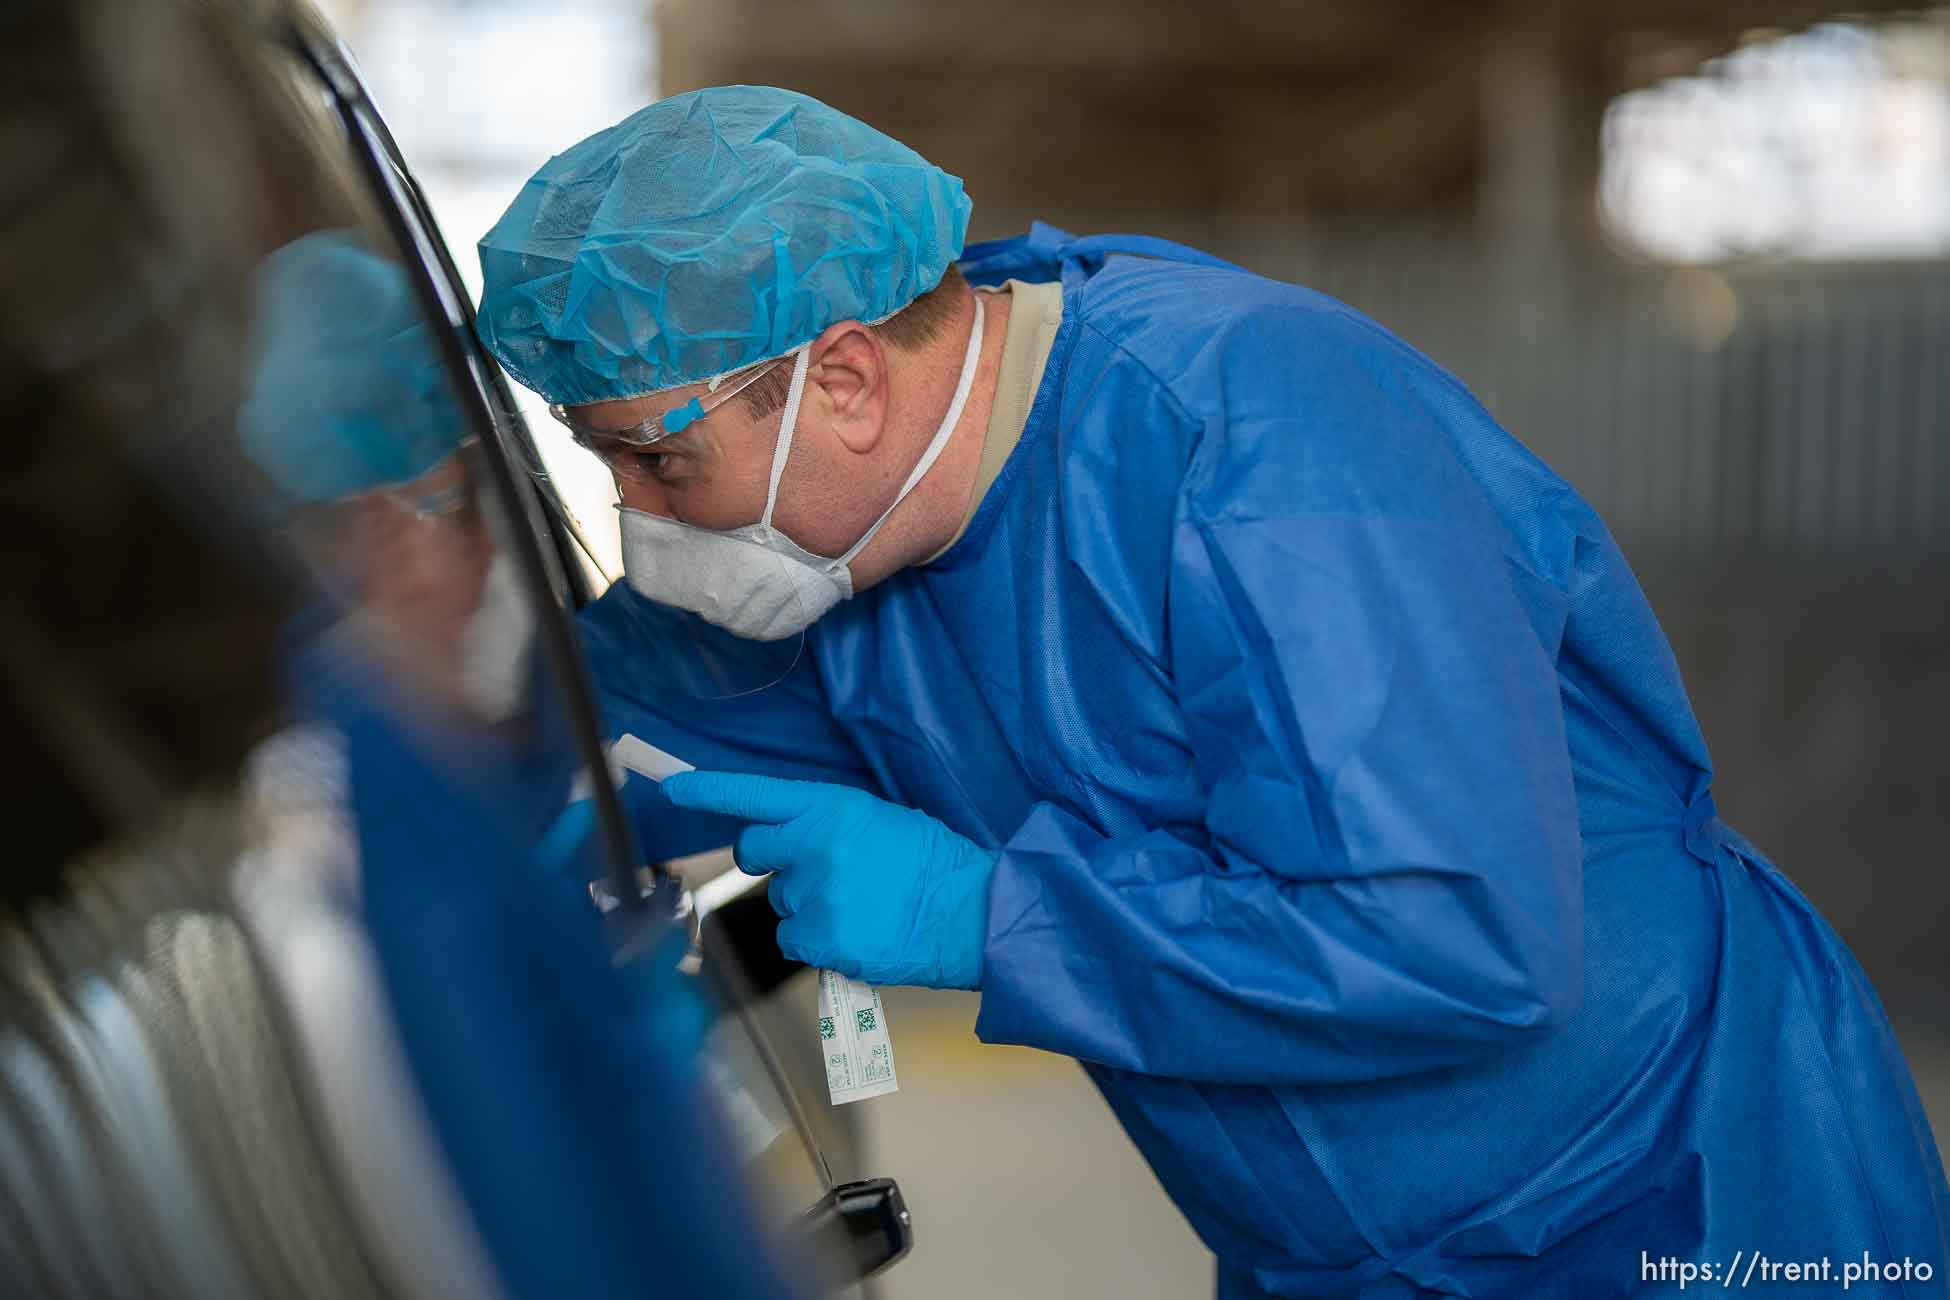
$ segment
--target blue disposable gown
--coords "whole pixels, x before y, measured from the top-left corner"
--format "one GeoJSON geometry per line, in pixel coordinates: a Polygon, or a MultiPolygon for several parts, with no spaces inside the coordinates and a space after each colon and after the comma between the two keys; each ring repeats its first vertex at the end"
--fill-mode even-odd
{"type": "MultiPolygon", "coordinates": [[[[1950,1195],[1925,1116],[1876,996],[1841,941],[1778,871],[1713,813],[1708,756],[1669,647],[1618,547],[1580,496],[1498,427],[1455,380],[1373,323],[1331,299],[1134,240],[1140,258],[1039,225],[1029,236],[970,250],[970,279],[1062,279],[1065,315],[1020,443],[953,549],[842,604],[810,630],[807,664],[770,692],[706,706],[673,698],[643,672],[642,601],[620,584],[586,613],[587,642],[613,723],[708,766],[855,782],[1001,851],[991,895],[979,1036],[1076,1056],[1220,1263],[1221,1291],[1237,1295],[1590,1297],[1676,1290],[1643,1274],[1646,1258],[1726,1263],[1759,1250],[1778,1260],[1927,1259],[1933,1281],[1850,1293],[1944,1296],[1950,1195]]],[[[670,852],[728,836],[692,816],[643,828],[670,852]]]]}

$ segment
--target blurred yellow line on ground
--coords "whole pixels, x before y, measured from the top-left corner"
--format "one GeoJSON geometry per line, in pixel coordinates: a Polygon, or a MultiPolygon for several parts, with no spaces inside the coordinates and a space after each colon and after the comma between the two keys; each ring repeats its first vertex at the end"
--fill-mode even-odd
{"type": "Polygon", "coordinates": [[[1077,1067],[1071,1058],[1026,1048],[983,1044],[974,1034],[974,1023],[979,1006],[979,995],[915,989],[883,990],[899,1069],[903,1077],[977,1077],[988,1081],[1039,1080],[1053,1073],[1074,1071],[1077,1067]]]}

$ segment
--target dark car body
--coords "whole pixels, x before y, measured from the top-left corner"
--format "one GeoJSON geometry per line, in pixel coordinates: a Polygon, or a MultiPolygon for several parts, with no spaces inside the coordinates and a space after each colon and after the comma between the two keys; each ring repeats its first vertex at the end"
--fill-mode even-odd
{"type": "MultiPolygon", "coordinates": [[[[0,20],[0,374],[15,455],[0,492],[7,580],[0,607],[8,859],[0,884],[0,1252],[9,1259],[0,1294],[207,1294],[143,1138],[117,1110],[126,1059],[99,1047],[88,1008],[136,1012],[153,1040],[202,1034],[199,1006],[220,1003],[248,1042],[199,1038],[196,1053],[149,1052],[180,1121],[178,1163],[224,1191],[209,1198],[258,1293],[411,1294],[380,1215],[347,1189],[344,1125],[357,1130],[356,1094],[320,1081],[301,983],[292,982],[280,882],[297,881],[310,917],[357,932],[357,862],[323,797],[278,800],[265,838],[263,788],[293,789],[294,680],[313,662],[291,648],[320,608],[377,645],[404,733],[520,735],[547,782],[606,771],[603,728],[576,641],[573,612],[594,594],[504,379],[474,338],[471,305],[420,190],[339,44],[309,11],[281,3],[101,0],[13,7],[0,20]],[[411,283],[422,341],[457,420],[474,583],[505,575],[527,640],[525,718],[483,722],[442,677],[457,637],[486,635],[415,588],[388,610],[366,610],[334,585],[349,526],[343,504],[280,503],[262,465],[239,447],[239,403],[261,398],[260,269],[278,249],[334,229],[356,231],[411,283]],[[278,1152],[276,1177],[239,1142],[236,1109],[265,1099],[260,1136],[278,1152]],[[301,1287],[291,1279],[301,1257],[336,1261],[301,1287]],[[355,882],[319,909],[323,879],[355,882]]],[[[657,864],[643,862],[608,782],[585,782],[591,827],[580,857],[590,903],[612,900],[608,934],[618,961],[645,960],[638,935],[678,930],[714,1013],[702,1058],[743,1178],[684,1190],[699,1203],[757,1198],[765,1242],[804,1289],[849,1293],[908,1249],[908,1216],[891,1181],[859,1178],[847,1130],[812,1093],[824,1078],[796,982],[746,907],[700,925],[689,894],[657,864]]],[[[390,580],[428,566],[426,533],[405,524],[360,563],[390,580]]]]}

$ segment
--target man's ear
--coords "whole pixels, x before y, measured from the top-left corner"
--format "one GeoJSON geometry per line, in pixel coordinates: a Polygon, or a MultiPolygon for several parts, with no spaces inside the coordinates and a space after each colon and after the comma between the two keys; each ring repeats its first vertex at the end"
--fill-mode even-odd
{"type": "Polygon", "coordinates": [[[810,345],[806,399],[819,395],[820,413],[844,447],[858,455],[872,451],[884,433],[889,383],[884,345],[877,334],[859,321],[845,321],[829,326],[810,345]]]}

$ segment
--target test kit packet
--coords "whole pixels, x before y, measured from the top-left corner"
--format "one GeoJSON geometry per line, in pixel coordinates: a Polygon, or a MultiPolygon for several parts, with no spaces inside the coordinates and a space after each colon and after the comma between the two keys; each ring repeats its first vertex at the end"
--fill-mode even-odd
{"type": "Polygon", "coordinates": [[[884,1007],[877,988],[831,971],[820,971],[819,1028],[831,1103],[839,1105],[897,1092],[898,1085],[884,1007]]]}

